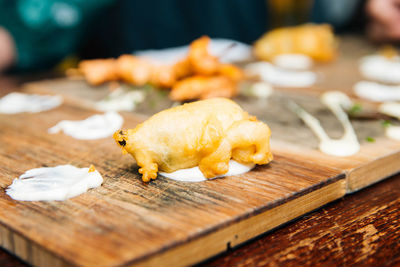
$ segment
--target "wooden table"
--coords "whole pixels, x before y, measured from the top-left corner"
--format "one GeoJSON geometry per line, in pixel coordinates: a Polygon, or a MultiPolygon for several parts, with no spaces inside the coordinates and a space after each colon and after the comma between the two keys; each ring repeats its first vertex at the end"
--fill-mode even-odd
{"type": "MultiPolygon", "coordinates": [[[[380,265],[384,264],[391,265],[400,264],[400,242],[398,238],[400,230],[399,213],[400,175],[397,176],[345,197],[318,210],[302,217],[241,246],[200,264],[201,265],[227,266],[234,265],[333,265],[347,264],[380,265]]],[[[26,264],[4,251],[0,249],[0,266],[26,266],[26,264]]],[[[15,79],[0,79],[1,90],[12,90],[24,81],[31,80],[31,77],[17,78],[15,79]]],[[[358,47],[355,42],[347,42],[358,47]]]]}
{"type": "MultiPolygon", "coordinates": [[[[198,266],[262,266],[266,265],[273,266],[300,266],[309,265],[316,266],[320,265],[327,266],[353,265],[368,266],[381,266],[385,265],[396,266],[400,265],[400,174],[334,202],[323,207],[260,237],[253,240],[238,248],[233,249],[225,253],[200,264],[198,266]]],[[[0,266],[29,266],[15,257],[0,249],[0,266]]]]}

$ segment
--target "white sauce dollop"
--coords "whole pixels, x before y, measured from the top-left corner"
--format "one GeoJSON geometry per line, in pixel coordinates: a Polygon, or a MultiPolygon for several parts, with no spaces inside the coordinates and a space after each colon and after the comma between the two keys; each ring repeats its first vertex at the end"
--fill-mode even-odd
{"type": "MultiPolygon", "coordinates": [[[[400,103],[392,102],[388,102],[380,105],[378,109],[381,113],[394,117],[395,117],[400,120],[400,103]]],[[[396,140],[400,140],[400,126],[388,125],[386,128],[385,132],[386,136],[392,139],[396,140]]]]}
{"type": "MultiPolygon", "coordinates": [[[[166,177],[177,181],[192,182],[199,182],[208,180],[210,180],[204,177],[204,176],[198,167],[191,167],[193,168],[181,169],[171,173],[161,172],[158,173],[166,177]]],[[[222,177],[234,175],[239,175],[247,172],[251,170],[256,165],[252,164],[245,165],[232,160],[230,160],[229,165],[229,170],[226,174],[216,177],[210,179],[212,179],[220,177],[222,177]]]]}
{"type": "Polygon", "coordinates": [[[66,134],[74,138],[84,140],[96,139],[105,138],[112,135],[116,131],[121,128],[124,120],[122,116],[115,112],[111,111],[101,115],[95,115],[91,116],[84,120],[78,121],[64,120],[59,122],[54,126],[48,130],[49,133],[54,134],[62,131],[66,134]]]}
{"type": "Polygon", "coordinates": [[[355,84],[353,89],[355,93],[358,97],[366,99],[377,102],[392,101],[400,101],[400,86],[389,85],[385,85],[373,82],[365,81],[360,81],[355,84]]]}
{"type": "Polygon", "coordinates": [[[90,168],[80,168],[70,165],[59,165],[61,166],[38,168],[32,169],[27,171],[18,178],[14,179],[13,183],[6,189],[6,193],[12,198],[16,200],[27,201],[50,201],[54,200],[61,201],[77,196],[85,192],[91,188],[95,188],[101,185],[103,181],[101,174],[96,170],[90,171],[90,168]]]}
{"type": "Polygon", "coordinates": [[[20,93],[14,92],[7,95],[0,99],[0,113],[9,114],[13,114],[26,112],[35,113],[50,110],[57,107],[62,104],[63,100],[61,96],[41,95],[20,93]]]}
{"type": "Polygon", "coordinates": [[[321,102],[325,104],[335,115],[343,126],[344,130],[344,134],[342,138],[338,139],[332,139],[328,136],[318,120],[296,104],[294,102],[290,103],[290,107],[304,122],[315,134],[319,138],[320,142],[319,147],[320,151],[326,154],[336,156],[349,156],[355,154],[359,151],[360,147],[357,137],[345,111],[344,112],[343,108],[349,109],[352,105],[352,102],[347,95],[337,91],[325,92],[321,97],[321,102]]]}
{"type": "Polygon", "coordinates": [[[274,57],[273,62],[275,65],[281,68],[287,69],[298,70],[306,70],[311,68],[313,64],[312,60],[309,56],[301,54],[282,54],[274,57]]]}
{"type": "Polygon", "coordinates": [[[145,98],[145,93],[142,91],[128,91],[121,89],[116,89],[111,93],[104,99],[96,103],[95,106],[96,109],[102,111],[133,111],[139,103],[143,102],[145,98]]]}
{"type": "Polygon", "coordinates": [[[251,95],[259,98],[266,99],[270,97],[273,93],[274,90],[273,89],[271,85],[265,82],[255,82],[257,83],[253,83],[250,87],[250,93],[251,95]]]}
{"type": "Polygon", "coordinates": [[[372,55],[368,56],[362,57],[359,68],[361,73],[365,78],[381,82],[388,83],[400,83],[400,57],[397,56],[393,58],[389,59],[382,55],[372,55]]]}
{"type": "Polygon", "coordinates": [[[379,112],[400,119],[400,103],[394,102],[388,102],[381,104],[378,108],[379,112]]]}
{"type": "Polygon", "coordinates": [[[277,67],[269,63],[265,62],[259,62],[255,63],[248,64],[245,68],[246,73],[251,76],[258,76],[263,81],[269,82],[273,85],[284,87],[310,87],[316,82],[317,76],[314,72],[308,71],[300,71],[288,70],[277,67]]]}

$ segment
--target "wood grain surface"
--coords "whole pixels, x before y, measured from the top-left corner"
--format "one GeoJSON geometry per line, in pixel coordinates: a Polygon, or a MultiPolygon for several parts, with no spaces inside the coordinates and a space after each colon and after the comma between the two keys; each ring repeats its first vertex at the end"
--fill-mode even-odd
{"type": "MultiPolygon", "coordinates": [[[[232,247],[224,253],[197,265],[198,267],[207,266],[334,266],[342,265],[375,266],[398,266],[400,262],[400,243],[398,239],[400,232],[400,174],[358,192],[344,197],[327,205],[316,211],[306,214],[299,219],[288,223],[278,229],[267,233],[236,248],[232,247]]],[[[0,266],[9,267],[24,267],[29,266],[5,251],[0,250],[0,266]]]]}
{"type": "Polygon", "coordinates": [[[292,222],[277,230],[264,235],[238,248],[198,265],[203,266],[400,266],[400,243],[399,239],[400,233],[400,174],[380,183],[353,194],[347,196],[326,206],[319,210],[306,215],[296,221],[292,222]]]}
{"type": "MultiPolygon", "coordinates": [[[[261,166],[244,175],[200,183],[185,183],[172,181],[161,177],[149,184],[143,184],[138,175],[136,166],[130,156],[124,157],[112,138],[93,141],[80,141],[61,134],[49,135],[46,130],[60,119],[81,119],[93,114],[94,112],[68,102],[55,110],[34,114],[7,115],[0,115],[1,128],[0,133],[0,154],[1,170],[0,187],[4,189],[0,195],[0,233],[2,246],[34,265],[63,265],[67,264],[107,266],[134,263],[148,258],[166,251],[171,252],[184,250],[185,253],[164,256],[173,262],[192,263],[226,250],[227,243],[241,242],[342,196],[345,192],[345,180],[338,170],[305,162],[298,158],[288,158],[275,153],[275,160],[267,166],[261,166]],[[29,169],[44,166],[53,166],[67,163],[82,167],[94,164],[105,179],[103,186],[75,198],[62,202],[21,202],[10,199],[3,191],[13,179],[29,169]],[[250,224],[253,218],[259,218],[256,224],[250,224]],[[248,234],[240,229],[250,228],[248,234]],[[245,222],[239,229],[239,222],[245,222]],[[216,234],[218,238],[209,234],[216,234]]],[[[134,127],[140,120],[133,115],[123,114],[126,121],[123,127],[128,128],[134,127]]]]}
{"type": "MultiPolygon", "coordinates": [[[[321,206],[378,181],[400,170],[400,143],[385,139],[380,121],[352,120],[362,144],[361,151],[354,156],[341,158],[324,155],[316,150],[317,142],[310,130],[293,114],[285,108],[285,100],[292,99],[323,120],[329,134],[335,137],[340,136],[341,130],[335,118],[320,104],[317,95],[327,88],[319,90],[318,84],[307,92],[281,89],[270,100],[260,100],[242,96],[235,100],[247,110],[269,124],[272,130],[272,148],[275,158],[271,164],[258,167],[246,174],[200,183],[187,183],[177,182],[161,177],[148,184],[143,184],[137,172],[137,167],[129,156],[124,156],[111,138],[92,141],[79,141],[62,134],[50,135],[46,130],[62,119],[82,119],[96,113],[92,108],[94,102],[105,96],[108,91],[107,87],[97,88],[88,87],[85,82],[60,79],[36,82],[25,87],[26,92],[55,93],[64,95],[65,103],[55,110],[34,114],[0,115],[0,188],[0,245],[35,266],[61,266],[73,264],[82,266],[147,265],[184,265],[198,262],[246,241],[321,206]],[[29,169],[42,166],[52,166],[68,163],[82,168],[94,164],[105,179],[103,186],[75,198],[62,202],[19,202],[11,199],[3,192],[13,179],[29,169]],[[373,144],[364,141],[369,135],[377,139],[373,144]]],[[[147,100],[136,110],[136,114],[122,113],[125,119],[124,128],[132,128],[148,116],[171,105],[165,94],[151,91],[146,92],[147,100]]],[[[342,69],[347,64],[356,64],[355,57],[342,59],[326,68],[342,69]]],[[[350,78],[342,80],[342,91],[351,90],[350,78]]],[[[319,73],[319,77],[328,79],[329,75],[319,73]]]]}

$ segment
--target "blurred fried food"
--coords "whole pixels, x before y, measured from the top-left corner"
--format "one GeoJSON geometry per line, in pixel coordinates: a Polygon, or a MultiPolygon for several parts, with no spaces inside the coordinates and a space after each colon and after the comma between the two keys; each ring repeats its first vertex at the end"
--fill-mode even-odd
{"type": "Polygon", "coordinates": [[[116,67],[116,63],[114,59],[97,59],[95,60],[85,60],[79,63],[79,70],[85,77],[88,82],[93,85],[99,85],[105,82],[110,81],[116,81],[119,77],[116,67]]]}
{"type": "Polygon", "coordinates": [[[158,88],[172,88],[170,98],[177,101],[197,99],[204,99],[214,97],[234,97],[237,93],[237,85],[244,77],[243,71],[235,65],[221,63],[218,58],[209,53],[208,48],[210,41],[210,37],[204,36],[191,43],[188,52],[187,57],[174,64],[160,64],[147,59],[131,55],[122,55],[117,59],[109,59],[87,60],[81,62],[78,69],[85,77],[88,82],[93,85],[98,85],[110,81],[122,80],[127,83],[138,86],[142,86],[149,83],[158,88]]]}
{"type": "Polygon", "coordinates": [[[258,59],[270,61],[277,55],[284,54],[303,54],[308,56],[317,61],[331,61],[337,56],[337,43],[331,26],[327,24],[318,25],[312,24],[305,24],[294,27],[288,27],[276,29],[266,33],[258,40],[254,43],[254,54],[258,59]]]}
{"type": "Polygon", "coordinates": [[[215,74],[218,70],[220,63],[217,58],[210,54],[208,50],[208,46],[210,42],[210,37],[204,36],[192,42],[189,49],[188,58],[189,61],[194,73],[202,75],[211,75],[215,74]]]}
{"type": "Polygon", "coordinates": [[[231,98],[237,94],[237,87],[234,81],[225,76],[220,75],[218,76],[207,76],[197,75],[182,80],[178,82],[173,86],[170,94],[170,98],[175,101],[182,101],[194,99],[206,99],[216,97],[222,97],[231,98]]]}

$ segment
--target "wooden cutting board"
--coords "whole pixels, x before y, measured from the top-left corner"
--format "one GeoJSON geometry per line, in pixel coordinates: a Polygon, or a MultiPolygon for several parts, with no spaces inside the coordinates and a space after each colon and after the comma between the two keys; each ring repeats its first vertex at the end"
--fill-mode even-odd
{"type": "MultiPolygon", "coordinates": [[[[198,183],[187,183],[172,181],[161,176],[149,184],[142,183],[137,172],[137,167],[130,155],[123,156],[112,138],[89,141],[76,140],[62,134],[49,135],[46,130],[62,119],[82,119],[98,112],[90,108],[94,101],[100,99],[108,93],[106,88],[91,89],[84,82],[63,79],[38,82],[27,87],[26,91],[64,94],[65,103],[57,109],[36,114],[0,115],[0,230],[0,245],[34,266],[59,266],[70,265],[89,266],[156,265],[173,266],[193,264],[224,251],[343,196],[347,193],[367,186],[400,170],[400,143],[386,139],[379,121],[352,121],[362,145],[360,153],[350,157],[341,158],[324,155],[317,150],[317,140],[309,129],[283,105],[285,99],[292,99],[320,118],[331,137],[340,136],[341,128],[337,121],[310,92],[320,92],[317,87],[305,92],[289,90],[277,92],[268,100],[240,97],[236,99],[245,109],[270,125],[272,132],[272,149],[275,157],[273,162],[266,166],[260,166],[246,174],[198,183]],[[54,166],[60,164],[72,164],[82,168],[94,164],[105,179],[103,186],[64,202],[21,202],[10,199],[3,190],[18,176],[28,169],[44,166],[54,166]],[[365,141],[365,137],[373,137],[376,141],[372,143],[365,141]]],[[[171,105],[164,94],[150,92],[151,100],[138,107],[137,114],[121,113],[125,119],[124,128],[132,128],[151,114],[171,105]]]]}

